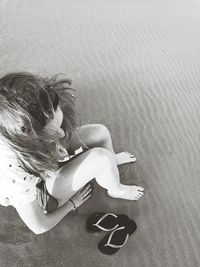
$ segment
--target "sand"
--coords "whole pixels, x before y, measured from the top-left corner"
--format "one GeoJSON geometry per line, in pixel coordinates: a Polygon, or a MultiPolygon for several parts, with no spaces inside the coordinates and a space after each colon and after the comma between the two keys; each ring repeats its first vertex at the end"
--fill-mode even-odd
{"type": "Polygon", "coordinates": [[[91,200],[79,209],[78,213],[67,216],[52,230],[40,236],[33,235],[22,222],[13,208],[0,207],[0,263],[1,267],[18,266],[63,266],[74,267],[79,266],[114,267],[198,267],[200,263],[199,245],[200,241],[200,196],[199,192],[200,154],[199,142],[200,136],[200,93],[199,89],[200,79],[200,35],[199,31],[200,19],[200,5],[198,0],[167,1],[145,0],[119,1],[70,0],[18,1],[4,0],[0,4],[0,74],[3,75],[8,72],[25,70],[47,76],[57,73],[64,73],[73,80],[73,85],[77,90],[77,108],[81,124],[94,123],[104,123],[111,132],[116,151],[129,150],[137,156],[137,163],[120,168],[121,178],[124,183],[142,185],[145,189],[145,196],[138,202],[115,200],[107,196],[104,190],[96,185],[94,194],[91,200]],[[87,217],[94,211],[124,213],[137,222],[138,228],[125,247],[114,256],[104,256],[97,250],[97,244],[104,235],[103,233],[94,235],[86,233],[84,224],[87,217]]]}

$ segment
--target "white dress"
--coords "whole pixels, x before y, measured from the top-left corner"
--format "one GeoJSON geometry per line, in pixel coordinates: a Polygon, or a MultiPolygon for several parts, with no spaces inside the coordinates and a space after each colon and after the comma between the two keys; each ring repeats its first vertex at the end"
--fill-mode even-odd
{"type": "MultiPolygon", "coordinates": [[[[16,204],[23,203],[29,203],[35,200],[37,196],[36,185],[40,178],[30,174],[24,171],[20,166],[16,156],[14,152],[7,147],[1,139],[0,142],[0,204],[4,206],[11,205],[15,207],[16,204]]],[[[58,142],[56,144],[57,149],[56,150],[58,161],[61,162],[69,160],[72,156],[68,154],[67,150],[58,142]]]]}

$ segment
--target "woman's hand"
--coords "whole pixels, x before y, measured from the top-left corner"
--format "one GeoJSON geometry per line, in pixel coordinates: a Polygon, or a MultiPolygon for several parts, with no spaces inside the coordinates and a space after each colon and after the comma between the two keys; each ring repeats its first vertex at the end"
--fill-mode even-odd
{"type": "Polygon", "coordinates": [[[85,186],[80,190],[73,196],[72,196],[70,200],[71,200],[73,204],[75,209],[79,207],[81,205],[91,197],[91,190],[92,192],[91,184],[88,184],[85,186]]]}

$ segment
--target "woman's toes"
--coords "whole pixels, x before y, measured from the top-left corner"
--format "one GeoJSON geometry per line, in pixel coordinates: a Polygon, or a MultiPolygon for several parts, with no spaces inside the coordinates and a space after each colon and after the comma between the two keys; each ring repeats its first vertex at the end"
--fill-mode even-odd
{"type": "Polygon", "coordinates": [[[131,158],[135,158],[135,155],[129,152],[125,151],[124,153],[131,158]]]}
{"type": "Polygon", "coordinates": [[[138,196],[134,198],[136,199],[134,200],[138,200],[142,197],[138,196]]]}
{"type": "Polygon", "coordinates": [[[142,192],[138,192],[138,194],[136,196],[137,199],[139,199],[143,197],[143,193],[142,192]]]}
{"type": "Polygon", "coordinates": [[[143,187],[139,187],[138,185],[137,190],[142,191],[144,191],[144,188],[143,187]]]}
{"type": "Polygon", "coordinates": [[[131,153],[126,151],[122,152],[121,152],[117,154],[116,155],[117,165],[125,164],[128,163],[132,163],[136,161],[136,157],[131,153]]]}

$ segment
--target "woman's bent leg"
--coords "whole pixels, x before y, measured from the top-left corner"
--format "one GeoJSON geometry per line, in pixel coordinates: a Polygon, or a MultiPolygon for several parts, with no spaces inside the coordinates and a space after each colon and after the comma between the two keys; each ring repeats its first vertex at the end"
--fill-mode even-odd
{"type": "Polygon", "coordinates": [[[104,148],[110,151],[115,157],[117,165],[120,165],[126,163],[135,162],[136,160],[135,156],[132,154],[128,152],[115,153],[114,150],[111,136],[109,131],[106,126],[105,126],[101,124],[91,124],[87,125],[84,125],[80,127],[77,128],[77,136],[75,135],[70,142],[70,147],[68,148],[71,152],[77,149],[81,146],[85,149],[89,148],[100,147],[104,148]]]}
{"type": "Polygon", "coordinates": [[[133,200],[138,200],[143,194],[143,188],[135,186],[128,186],[120,184],[119,174],[115,159],[112,153],[105,149],[101,148],[93,148],[81,154],[77,157],[65,164],[60,170],[58,176],[54,179],[50,179],[46,181],[48,192],[54,196],[61,203],[65,202],[80,189],[91,180],[95,178],[98,184],[107,190],[109,195],[113,197],[118,198],[133,200]]]}

